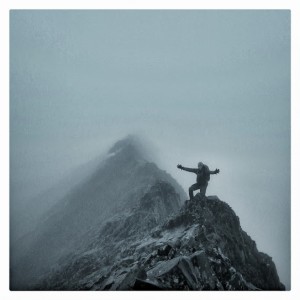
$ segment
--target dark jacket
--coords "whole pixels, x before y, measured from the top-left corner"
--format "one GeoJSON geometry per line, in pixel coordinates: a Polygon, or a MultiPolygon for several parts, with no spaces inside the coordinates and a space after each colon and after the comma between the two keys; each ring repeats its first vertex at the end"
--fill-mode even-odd
{"type": "Polygon", "coordinates": [[[186,171],[195,173],[197,176],[197,183],[203,185],[207,184],[210,179],[210,174],[215,174],[211,171],[210,171],[207,165],[203,165],[201,169],[197,168],[190,168],[182,167],[181,169],[186,171]]]}

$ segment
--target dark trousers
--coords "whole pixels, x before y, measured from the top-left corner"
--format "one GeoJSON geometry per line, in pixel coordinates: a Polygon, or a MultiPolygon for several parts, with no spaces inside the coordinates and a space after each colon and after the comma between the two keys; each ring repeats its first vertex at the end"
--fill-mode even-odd
{"type": "Polygon", "coordinates": [[[192,185],[189,189],[189,194],[190,200],[192,200],[194,196],[193,193],[193,191],[200,189],[200,196],[203,197],[205,196],[206,191],[208,184],[209,183],[202,184],[196,183],[192,185]]]}

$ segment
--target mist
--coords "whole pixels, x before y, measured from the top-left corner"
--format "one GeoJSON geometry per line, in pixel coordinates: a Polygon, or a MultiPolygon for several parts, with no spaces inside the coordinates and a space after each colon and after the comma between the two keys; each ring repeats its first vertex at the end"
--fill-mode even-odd
{"type": "Polygon", "coordinates": [[[11,216],[15,218],[26,210],[27,204],[44,191],[54,186],[74,170],[104,154],[118,140],[130,134],[135,134],[150,142],[157,165],[165,169],[186,189],[195,182],[194,176],[176,169],[178,163],[188,167],[196,167],[200,160],[212,169],[220,168],[220,175],[212,175],[206,194],[215,195],[232,206],[240,218],[241,225],[257,242],[258,249],[272,255],[282,282],[290,289],[290,12],[285,10],[185,11],[25,11],[12,10],[10,16],[10,194],[11,216]]]}

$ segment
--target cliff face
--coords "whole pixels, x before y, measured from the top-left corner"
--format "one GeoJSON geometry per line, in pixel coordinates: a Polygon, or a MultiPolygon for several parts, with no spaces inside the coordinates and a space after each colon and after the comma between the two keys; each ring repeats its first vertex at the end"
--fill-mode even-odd
{"type": "Polygon", "coordinates": [[[280,283],[275,266],[271,258],[267,255],[258,251],[255,243],[241,228],[239,219],[230,207],[216,197],[209,197],[201,200],[198,194],[193,202],[187,201],[178,212],[178,197],[171,186],[164,182],[157,182],[141,200],[134,209],[108,221],[96,235],[92,238],[92,242],[83,250],[65,260],[63,264],[37,285],[36,289],[81,290],[232,290],[283,290],[284,286],[280,283]],[[165,219],[168,214],[169,218],[165,219]]]}

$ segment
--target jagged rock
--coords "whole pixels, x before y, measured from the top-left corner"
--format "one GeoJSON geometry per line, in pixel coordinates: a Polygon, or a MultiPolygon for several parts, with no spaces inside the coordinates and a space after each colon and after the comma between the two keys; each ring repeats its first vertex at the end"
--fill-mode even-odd
{"type": "Polygon", "coordinates": [[[145,291],[145,290],[149,291],[154,290],[164,290],[164,288],[156,283],[152,282],[148,280],[147,281],[138,279],[137,278],[131,289],[134,290],[141,290],[145,291]]]}
{"type": "Polygon", "coordinates": [[[149,270],[147,274],[150,279],[154,277],[160,281],[166,288],[170,289],[174,289],[174,287],[183,287],[184,289],[187,287],[194,290],[198,289],[199,285],[197,278],[197,276],[194,271],[193,266],[188,258],[189,257],[181,256],[170,260],[162,262],[157,264],[153,269],[149,270]]]}
{"type": "Polygon", "coordinates": [[[14,242],[11,247],[10,286],[11,290],[31,290],[39,280],[52,270],[53,265],[60,266],[66,262],[70,256],[79,252],[86,252],[86,247],[95,248],[99,241],[107,245],[100,260],[106,260],[106,264],[111,264],[115,258],[108,250],[112,241],[125,239],[134,235],[137,226],[141,227],[140,232],[151,230],[168,216],[173,211],[179,208],[185,194],[184,190],[168,173],[158,168],[156,164],[150,161],[146,152],[136,138],[129,137],[116,143],[108,152],[105,159],[92,168],[92,171],[57,200],[55,205],[49,208],[40,219],[35,221],[36,226],[19,240],[14,242]],[[122,221],[117,220],[121,214],[122,221]],[[102,227],[106,223],[105,231],[102,227]],[[163,198],[167,207],[162,202],[163,198]],[[125,211],[129,212],[126,217],[125,211]],[[168,186],[163,184],[168,182],[168,186]],[[91,247],[92,243],[96,244],[91,247]]]}
{"type": "Polygon", "coordinates": [[[168,243],[167,245],[165,245],[161,248],[157,250],[157,254],[160,256],[168,256],[168,255],[170,252],[172,248],[168,243]]]}
{"type": "MultiPolygon", "coordinates": [[[[88,255],[78,254],[79,258],[86,257],[83,261],[86,265],[97,264],[100,276],[95,276],[95,268],[91,269],[94,273],[90,275],[86,274],[87,280],[80,279],[85,285],[76,284],[76,289],[111,290],[250,290],[283,290],[284,286],[280,283],[275,266],[271,258],[267,255],[258,251],[255,243],[242,229],[238,218],[229,205],[223,202],[216,197],[210,197],[202,199],[196,195],[195,200],[183,206],[177,213],[173,213],[163,224],[157,225],[158,217],[153,217],[153,222],[144,222],[144,219],[139,217],[140,208],[136,208],[132,214],[126,214],[122,217],[118,217],[113,230],[107,232],[112,239],[105,245],[100,239],[98,243],[92,243],[90,247],[94,247],[98,251],[90,249],[90,253],[104,254],[107,245],[115,264],[105,267],[101,261],[95,262],[95,255],[88,255]],[[131,234],[120,240],[119,235],[113,232],[121,232],[126,225],[131,234]],[[142,223],[135,225],[134,220],[142,223]]],[[[68,268],[72,270],[73,283],[83,274],[83,268],[81,264],[75,262],[73,257],[73,264],[68,264],[52,277],[52,279],[48,278],[48,285],[63,288],[69,286],[61,276],[68,268]]],[[[163,183],[159,182],[157,187],[153,188],[151,192],[155,195],[158,190],[163,190],[169,196],[168,188],[162,188],[163,183]]],[[[148,203],[150,207],[156,203],[161,206],[160,200],[154,200],[153,204],[148,203]]],[[[104,239],[105,231],[101,233],[104,239]]]]}

